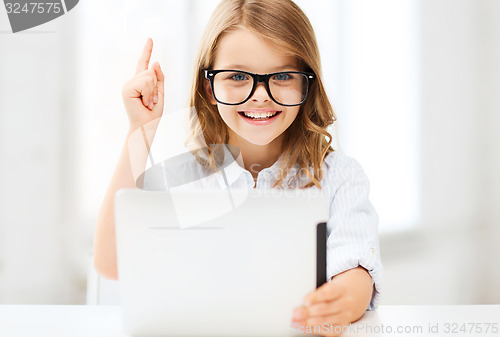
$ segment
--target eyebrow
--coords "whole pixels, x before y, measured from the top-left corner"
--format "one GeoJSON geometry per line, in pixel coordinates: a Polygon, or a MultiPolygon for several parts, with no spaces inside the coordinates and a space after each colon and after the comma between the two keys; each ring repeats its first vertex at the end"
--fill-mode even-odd
{"type": "MultiPolygon", "coordinates": [[[[270,72],[278,72],[285,69],[299,69],[297,68],[299,67],[288,64],[286,65],[280,66],[273,68],[272,67],[273,71],[270,72]]],[[[245,70],[249,68],[245,66],[238,64],[231,64],[229,65],[224,67],[224,69],[245,70]]]]}

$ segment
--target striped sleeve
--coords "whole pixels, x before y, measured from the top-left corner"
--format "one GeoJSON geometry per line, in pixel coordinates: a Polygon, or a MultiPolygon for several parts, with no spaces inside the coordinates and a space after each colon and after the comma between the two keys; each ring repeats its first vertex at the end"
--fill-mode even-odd
{"type": "Polygon", "coordinates": [[[327,181],[325,187],[330,196],[330,215],[327,225],[328,229],[327,250],[327,273],[328,279],[347,270],[360,266],[366,269],[372,278],[373,290],[372,298],[368,310],[373,310],[377,308],[382,286],[382,275],[383,269],[380,258],[378,234],[378,215],[369,200],[369,182],[365,173],[357,161],[344,155],[337,153],[333,156],[329,156],[329,170],[327,174],[327,181]]]}

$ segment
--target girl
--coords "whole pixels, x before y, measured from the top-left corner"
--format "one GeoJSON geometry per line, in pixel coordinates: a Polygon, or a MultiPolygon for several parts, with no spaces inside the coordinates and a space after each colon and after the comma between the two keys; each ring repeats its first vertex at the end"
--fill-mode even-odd
{"type": "MultiPolygon", "coordinates": [[[[367,309],[374,309],[377,305],[381,283],[382,267],[378,250],[377,216],[368,199],[369,188],[366,176],[356,161],[333,150],[330,145],[333,138],[326,129],[336,120],[322,83],[319,52],[311,24],[299,7],[290,0],[223,0],[213,13],[202,40],[198,53],[190,101],[199,127],[193,127],[192,138],[203,138],[206,144],[228,144],[239,149],[242,160],[239,164],[239,172],[228,183],[232,186],[255,188],[323,188],[330,197],[330,217],[328,221],[328,282],[305,297],[303,305],[294,311],[292,324],[305,332],[318,333],[314,327],[330,327],[327,331],[319,330],[326,335],[338,335],[344,326],[360,318],[367,309]]],[[[130,123],[128,138],[139,128],[150,144],[163,111],[164,99],[164,75],[157,61],[149,68],[152,40],[148,39],[138,63],[135,76],[123,86],[122,94],[130,123]]],[[[100,275],[117,280],[116,253],[114,236],[113,199],[117,189],[136,186],[130,160],[129,146],[126,142],[100,211],[95,237],[94,264],[100,275]]],[[[207,158],[213,168],[217,159],[217,154],[208,147],[207,158]]]]}

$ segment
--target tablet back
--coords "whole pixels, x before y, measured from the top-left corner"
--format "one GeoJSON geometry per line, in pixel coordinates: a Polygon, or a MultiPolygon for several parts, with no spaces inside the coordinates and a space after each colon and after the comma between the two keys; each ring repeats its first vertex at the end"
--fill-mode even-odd
{"type": "MultiPolygon", "coordinates": [[[[156,192],[138,190],[122,190],[117,193],[115,204],[118,266],[123,321],[126,331],[135,336],[161,335],[166,336],[292,336],[291,321],[293,309],[301,304],[305,295],[314,290],[326,267],[325,256],[321,257],[321,267],[317,270],[317,224],[327,220],[328,213],[327,198],[318,192],[263,190],[172,191],[156,192]]],[[[321,241],[327,239],[323,232],[321,241]]],[[[326,231],[325,224],[321,228],[326,231]]]]}

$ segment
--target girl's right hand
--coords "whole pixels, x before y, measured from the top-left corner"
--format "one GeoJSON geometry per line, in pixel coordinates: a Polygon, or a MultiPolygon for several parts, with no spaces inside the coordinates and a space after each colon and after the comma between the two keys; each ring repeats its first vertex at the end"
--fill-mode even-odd
{"type": "Polygon", "coordinates": [[[123,85],[122,90],[122,96],[129,120],[131,130],[134,130],[153,120],[158,119],[162,116],[164,105],[164,75],[158,62],[155,62],[149,70],[148,68],[153,46],[152,38],[148,38],[145,45],[142,53],[137,64],[135,76],[123,85]]]}

